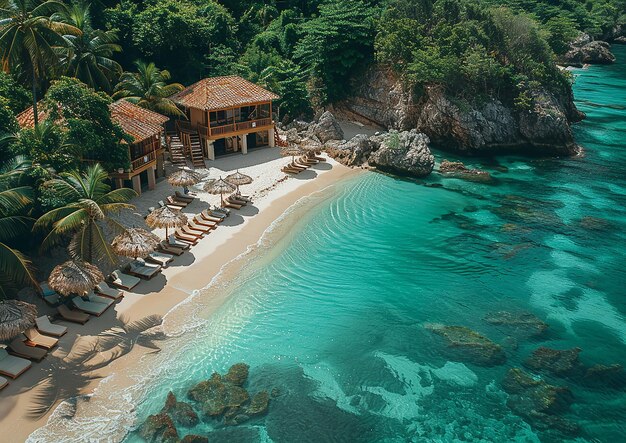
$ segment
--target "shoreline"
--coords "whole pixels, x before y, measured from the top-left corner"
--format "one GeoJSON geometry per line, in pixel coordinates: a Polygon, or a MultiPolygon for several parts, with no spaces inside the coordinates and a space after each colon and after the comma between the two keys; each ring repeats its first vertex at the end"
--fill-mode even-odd
{"type": "MultiPolygon", "coordinates": [[[[127,323],[154,315],[164,316],[162,327],[169,339],[182,334],[175,326],[183,324],[190,327],[188,314],[183,314],[201,292],[219,280],[229,280],[228,276],[236,275],[251,254],[269,231],[280,231],[283,236],[289,231],[280,229],[298,221],[293,215],[299,202],[318,193],[326,194],[333,184],[363,172],[361,170],[348,168],[329,158],[324,169],[312,168],[316,176],[303,180],[296,177],[274,183],[271,190],[263,189],[260,196],[255,198],[254,206],[259,211],[230,226],[221,226],[191,249],[191,253],[175,258],[174,264],[193,253],[193,261],[164,269],[162,273],[166,281],[159,289],[159,282],[143,281],[138,287],[141,293],[129,293],[101,317],[94,317],[85,326],[67,325],[77,333],[75,343],[69,343],[71,350],[61,343],[53,355],[62,358],[76,349],[93,343],[98,332],[119,325],[121,317],[127,323]]],[[[82,433],[73,436],[62,419],[48,420],[55,414],[65,415],[58,401],[46,414],[34,420],[26,417],[39,389],[29,389],[41,375],[41,362],[11,384],[18,388],[13,397],[7,390],[0,413],[0,429],[11,427],[11,437],[8,441],[50,441],[44,435],[51,431],[64,436],[64,441],[83,441],[89,437],[82,433]]],[[[149,349],[137,346],[128,353],[92,373],[100,377],[86,384],[77,394],[90,397],[89,410],[96,411],[105,390],[131,389],[137,380],[132,377],[133,369],[138,370],[147,363],[149,349]]],[[[206,302],[201,314],[206,317],[221,307],[229,298],[227,292],[217,297],[209,297],[208,292],[202,297],[206,302]]],[[[108,415],[124,434],[128,431],[133,405],[129,403],[124,417],[108,415]]],[[[275,167],[279,160],[275,159],[261,165],[266,168],[275,167]]],[[[106,423],[99,423],[97,435],[101,436],[106,423]]],[[[108,355],[98,355],[96,359],[107,359],[108,355]]],[[[144,194],[144,200],[151,197],[149,192],[144,194]]],[[[117,442],[117,438],[106,438],[117,442]]],[[[233,211],[234,216],[240,211],[233,211]]],[[[76,416],[81,419],[79,411],[76,416]]]]}

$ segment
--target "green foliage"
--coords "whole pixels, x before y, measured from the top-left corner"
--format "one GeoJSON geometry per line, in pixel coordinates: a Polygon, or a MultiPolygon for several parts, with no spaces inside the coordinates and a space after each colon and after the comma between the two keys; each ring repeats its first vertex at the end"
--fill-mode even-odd
{"type": "Polygon", "coordinates": [[[16,82],[10,74],[0,71],[0,97],[6,98],[8,107],[15,113],[19,113],[28,107],[32,102],[32,97],[30,92],[22,86],[16,82]]]}
{"type": "Polygon", "coordinates": [[[80,154],[74,146],[65,143],[65,137],[60,127],[55,124],[52,120],[46,120],[41,122],[32,129],[25,129],[20,132],[14,147],[14,151],[31,159],[33,163],[50,166],[55,170],[60,171],[72,169],[80,167],[80,154]]]}
{"type": "Polygon", "coordinates": [[[132,142],[121,128],[112,122],[108,106],[112,101],[106,94],[96,92],[78,80],[63,77],[53,83],[45,96],[45,106],[49,113],[49,119],[54,122],[58,122],[64,133],[65,137],[64,144],[73,146],[81,157],[101,163],[106,170],[112,171],[118,168],[127,168],[129,164],[128,147],[120,141],[132,142]]]}

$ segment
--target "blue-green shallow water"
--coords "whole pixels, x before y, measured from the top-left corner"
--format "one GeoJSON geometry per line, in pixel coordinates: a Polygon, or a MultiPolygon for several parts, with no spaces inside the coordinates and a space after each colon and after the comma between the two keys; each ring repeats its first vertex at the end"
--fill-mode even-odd
{"type": "MultiPolygon", "coordinates": [[[[426,184],[441,183],[441,188],[371,173],[339,185],[337,196],[320,204],[291,231],[279,253],[237,286],[235,296],[199,331],[189,333],[190,341],[172,367],[176,369],[162,375],[138,410],[140,418],[159,411],[169,389],[183,399],[188,388],[216,371],[223,372],[233,363],[244,361],[251,366],[249,390],[278,388],[280,395],[271,401],[268,416],[209,436],[211,441],[346,442],[461,441],[563,441],[562,434],[534,429],[508,409],[500,383],[509,367],[517,367],[539,345],[563,349],[580,346],[583,365],[626,363],[626,272],[624,268],[626,217],[626,47],[616,47],[619,64],[576,71],[575,93],[578,105],[589,117],[575,127],[576,139],[586,149],[584,158],[531,160],[509,157],[474,165],[489,169],[495,180],[491,185],[431,177],[426,184]],[[490,368],[450,362],[424,325],[430,323],[467,326],[504,345],[508,363],[490,368]],[[549,333],[540,339],[512,338],[509,330],[483,322],[484,314],[500,310],[532,312],[550,324],[549,333]]],[[[622,442],[626,431],[626,393],[611,387],[588,389],[570,379],[543,376],[549,383],[570,386],[576,400],[564,416],[582,426],[579,441],[622,442]]],[[[217,423],[209,421],[193,429],[179,428],[180,434],[207,434],[217,423]]]]}

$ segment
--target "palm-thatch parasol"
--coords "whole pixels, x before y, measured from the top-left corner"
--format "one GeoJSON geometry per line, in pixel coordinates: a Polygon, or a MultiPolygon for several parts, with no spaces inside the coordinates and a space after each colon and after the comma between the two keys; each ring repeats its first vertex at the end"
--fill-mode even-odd
{"type": "Polygon", "coordinates": [[[127,228],[126,230],[114,238],[111,245],[114,252],[119,255],[133,258],[144,257],[153,252],[157,247],[160,241],[160,239],[154,234],[144,229],[138,228],[127,228]]]}
{"type": "Polygon", "coordinates": [[[0,340],[5,341],[10,340],[28,328],[34,326],[37,315],[37,309],[35,305],[21,301],[15,300],[2,300],[0,303],[0,340]]]}
{"type": "Polygon", "coordinates": [[[146,219],[147,225],[151,228],[166,228],[166,239],[168,236],[168,228],[175,228],[186,225],[189,222],[187,217],[181,210],[174,210],[167,206],[158,208],[151,212],[146,219]]]}
{"type": "Polygon", "coordinates": [[[236,192],[239,193],[239,186],[252,183],[253,179],[249,176],[241,173],[237,170],[236,172],[227,176],[225,180],[229,183],[236,186],[236,192]]]}
{"type": "Polygon", "coordinates": [[[50,274],[48,281],[50,288],[65,296],[72,294],[83,294],[92,289],[99,283],[103,281],[104,277],[101,271],[94,264],[79,260],[70,260],[55,267],[50,274]]]}
{"type": "Polygon", "coordinates": [[[221,197],[221,204],[223,208],[224,202],[223,195],[226,193],[230,193],[236,190],[235,186],[229,183],[220,177],[218,180],[212,180],[207,182],[204,187],[205,191],[215,195],[219,194],[221,197]]]}
{"type": "Polygon", "coordinates": [[[194,171],[187,169],[180,169],[169,175],[167,179],[168,183],[174,186],[178,186],[183,187],[184,191],[189,186],[195,185],[201,181],[201,176],[194,171]]]}
{"type": "Polygon", "coordinates": [[[301,155],[303,154],[303,150],[298,146],[294,144],[290,144],[290,145],[286,147],[281,149],[281,155],[284,156],[291,156],[292,158],[292,163],[296,160],[293,158],[297,155],[301,155]]]}

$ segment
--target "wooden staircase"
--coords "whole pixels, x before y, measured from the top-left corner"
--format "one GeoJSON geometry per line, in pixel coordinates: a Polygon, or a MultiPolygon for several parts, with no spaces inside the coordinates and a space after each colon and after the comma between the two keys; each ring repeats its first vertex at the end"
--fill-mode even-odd
{"type": "Polygon", "coordinates": [[[176,166],[186,166],[187,164],[185,157],[184,150],[184,146],[177,133],[169,133],[169,151],[172,164],[176,166]]]}
{"type": "Polygon", "coordinates": [[[195,168],[206,168],[206,165],[204,161],[203,154],[202,146],[199,137],[197,133],[188,133],[186,138],[188,145],[188,151],[190,155],[192,163],[195,168]]]}
{"type": "Polygon", "coordinates": [[[288,142],[287,141],[282,139],[279,135],[278,130],[274,124],[274,142],[275,146],[280,147],[286,147],[288,146],[288,142]]]}

